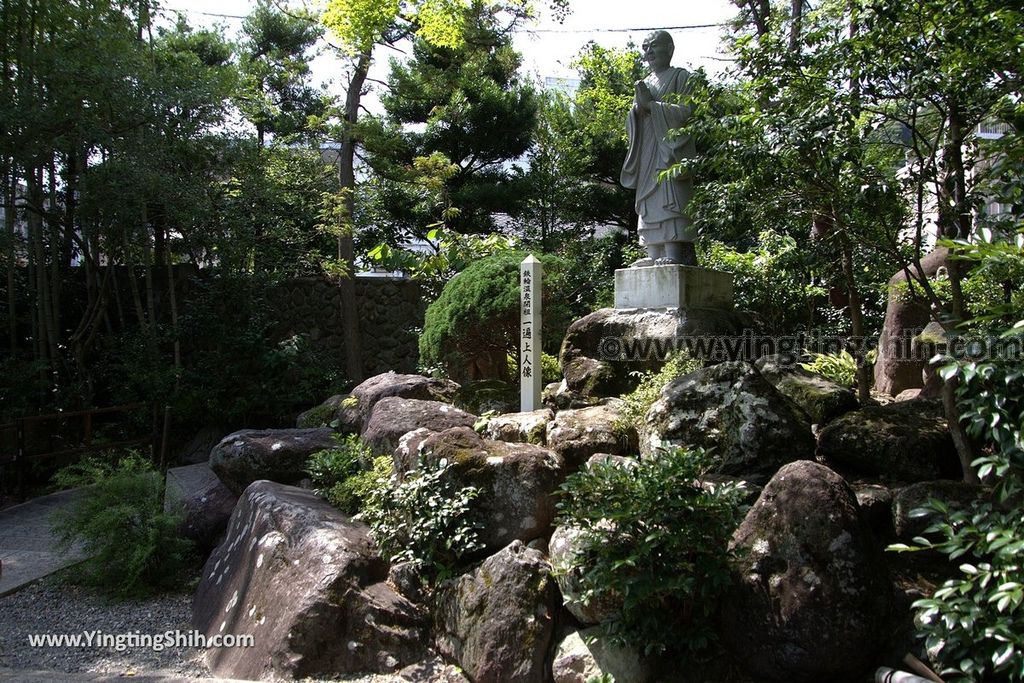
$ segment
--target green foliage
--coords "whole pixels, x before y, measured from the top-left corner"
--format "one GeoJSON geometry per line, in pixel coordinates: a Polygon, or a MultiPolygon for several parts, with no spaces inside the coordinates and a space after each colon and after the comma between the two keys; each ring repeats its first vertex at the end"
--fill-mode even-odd
{"type": "Polygon", "coordinates": [[[329,493],[331,500],[343,510],[362,510],[368,506],[368,502],[372,493],[389,482],[392,474],[392,459],[388,456],[381,456],[373,459],[368,469],[362,469],[334,486],[329,493]]]}
{"type": "Polygon", "coordinates": [[[448,473],[452,466],[448,461],[442,460],[435,465],[421,464],[419,470],[408,472],[399,483],[383,477],[374,479],[361,514],[370,526],[372,536],[384,555],[392,562],[414,561],[439,581],[454,575],[465,561],[483,548],[478,532],[479,524],[473,517],[473,502],[481,492],[473,486],[459,487],[448,473]]]}
{"type": "MultiPolygon", "coordinates": [[[[972,463],[981,478],[995,483],[991,496],[962,509],[951,509],[939,501],[930,501],[926,509],[940,517],[912,547],[897,545],[890,549],[906,551],[933,548],[947,555],[951,562],[959,562],[959,577],[945,582],[931,597],[916,601],[917,622],[929,653],[941,663],[950,680],[1024,681],[1024,572],[1020,560],[1024,547],[1024,520],[1019,509],[1024,493],[1024,444],[1021,433],[1024,415],[1024,358],[1018,345],[1015,356],[984,362],[958,362],[943,367],[939,373],[946,379],[959,378],[958,403],[962,411],[961,420],[970,435],[991,446],[985,454],[972,463]]],[[[1022,343],[1019,333],[1024,323],[1008,333],[1022,343]]]]}
{"type": "Polygon", "coordinates": [[[392,247],[385,243],[378,244],[369,250],[367,257],[377,267],[387,270],[400,270],[424,285],[425,297],[429,300],[435,300],[453,276],[478,261],[487,257],[515,251],[517,244],[514,239],[494,233],[487,235],[463,235],[439,225],[428,231],[423,238],[432,247],[429,253],[415,252],[392,247]]]}
{"type": "Polygon", "coordinates": [[[734,282],[734,298],[738,306],[755,314],[768,334],[791,334],[794,330],[814,328],[819,321],[815,319],[814,300],[823,298],[826,292],[821,286],[814,284],[812,255],[792,237],[770,230],[759,233],[754,244],[748,251],[740,251],[722,242],[711,242],[702,248],[700,259],[702,266],[733,273],[734,282]]]}
{"type": "Polygon", "coordinates": [[[365,494],[366,474],[363,469],[371,465],[372,451],[355,435],[351,434],[344,437],[336,437],[338,444],[337,448],[317,452],[311,455],[307,462],[305,471],[309,474],[317,493],[325,498],[333,505],[348,514],[353,515],[359,512],[364,501],[365,494]]]}
{"type": "MultiPolygon", "coordinates": [[[[958,564],[959,576],[944,583],[931,597],[916,601],[918,627],[931,656],[941,663],[952,681],[1024,681],[1024,570],[1020,560],[1024,547],[1024,519],[1020,508],[1024,495],[1024,322],[1024,310],[1018,297],[1008,291],[1006,297],[992,299],[988,307],[980,307],[972,332],[992,335],[986,358],[948,358],[938,374],[947,382],[956,382],[961,425],[984,449],[972,464],[981,480],[992,485],[990,494],[964,508],[951,509],[939,501],[929,501],[926,512],[937,513],[937,521],[910,547],[899,545],[890,549],[908,551],[934,548],[958,564]]],[[[1011,233],[1000,237],[988,232],[974,243],[958,242],[948,244],[959,257],[977,264],[972,278],[1002,277],[1010,273],[1019,273],[1024,263],[1020,237],[1011,233]]]]}
{"type": "MultiPolygon", "coordinates": [[[[520,321],[520,264],[527,254],[519,252],[506,252],[480,260],[453,278],[426,311],[423,332],[420,338],[420,360],[426,364],[443,364],[451,376],[463,379],[484,378],[511,379],[506,358],[510,354],[518,358],[520,321]]],[[[541,256],[544,265],[543,306],[544,314],[542,336],[544,347],[553,350],[557,349],[570,320],[560,286],[564,265],[555,257],[541,256]]]]}
{"type": "Polygon", "coordinates": [[[857,360],[845,349],[833,354],[819,353],[809,353],[812,361],[800,364],[804,369],[822,376],[838,384],[848,387],[853,387],[855,383],[858,365],[857,360]]]}
{"type": "Polygon", "coordinates": [[[54,480],[60,487],[87,487],[72,507],[55,514],[55,529],[64,548],[80,542],[89,558],[74,577],[118,596],[133,596],[181,586],[190,567],[191,542],[180,535],[181,516],[164,512],[162,478],[148,461],[133,452],[116,459],[116,454],[109,453],[104,456],[87,458],[58,472],[54,480]]]}
{"type": "Polygon", "coordinates": [[[560,381],[562,377],[561,370],[557,356],[545,353],[542,353],[541,357],[542,375],[543,384],[547,384],[560,381]]]}
{"type": "Polygon", "coordinates": [[[712,618],[720,597],[729,584],[728,540],[741,518],[739,503],[741,489],[732,485],[711,485],[702,480],[711,465],[705,452],[671,449],[627,467],[604,461],[569,477],[561,488],[558,523],[580,528],[584,534],[582,585],[584,602],[623,603],[622,611],[606,626],[612,639],[635,646],[647,654],[669,651],[679,654],[699,652],[713,640],[712,618]]]}
{"type": "Polygon", "coordinates": [[[632,428],[639,430],[647,413],[653,404],[660,396],[662,389],[672,380],[700,369],[702,362],[698,359],[690,358],[684,350],[669,356],[660,370],[643,373],[639,384],[632,392],[622,397],[625,404],[615,428],[622,431],[632,428]]]}
{"type": "Polygon", "coordinates": [[[335,416],[337,411],[337,407],[325,404],[321,404],[303,413],[297,421],[296,427],[305,428],[328,427],[336,420],[335,416]]]}
{"type": "Polygon", "coordinates": [[[625,231],[616,231],[597,238],[586,235],[568,238],[551,250],[565,262],[574,265],[562,272],[561,291],[573,319],[581,318],[599,308],[614,306],[614,270],[628,266],[644,254],[636,238],[625,231]]]}
{"type": "MultiPolygon", "coordinates": [[[[518,191],[510,185],[506,163],[522,156],[529,148],[537,117],[537,96],[531,84],[519,76],[521,57],[511,46],[511,28],[525,17],[516,9],[509,11],[510,3],[450,2],[444,7],[458,22],[462,43],[442,45],[425,36],[413,41],[411,60],[392,60],[388,91],[380,98],[387,115],[381,120],[363,122],[363,135],[370,165],[378,176],[376,189],[383,194],[380,219],[371,222],[371,230],[390,230],[389,241],[394,247],[411,236],[421,237],[428,227],[439,222],[463,234],[495,231],[492,215],[504,211],[517,200],[518,191]],[[421,181],[426,176],[440,181],[435,188],[421,181]]],[[[432,7],[432,3],[423,3],[420,12],[432,7]]]]}
{"type": "Polygon", "coordinates": [[[312,347],[306,336],[293,336],[272,344],[273,310],[272,283],[260,277],[232,277],[224,272],[218,277],[193,280],[190,299],[179,320],[183,367],[178,372],[161,351],[173,343],[172,331],[161,328],[157,348],[151,347],[144,333],[132,330],[110,341],[99,374],[115,401],[126,403],[140,401],[172,406],[175,424],[184,427],[206,425],[212,416],[227,423],[265,422],[280,423],[293,420],[299,410],[322,396],[338,393],[344,380],[338,360],[312,347]]]}
{"type": "Polygon", "coordinates": [[[310,68],[307,52],[321,36],[323,29],[309,17],[296,14],[294,10],[282,12],[268,0],[260,0],[242,24],[244,38],[240,46],[240,70],[242,78],[236,102],[243,115],[256,127],[259,145],[264,144],[266,134],[284,138],[307,132],[309,120],[322,116],[326,107],[326,98],[309,84],[310,68]]]}

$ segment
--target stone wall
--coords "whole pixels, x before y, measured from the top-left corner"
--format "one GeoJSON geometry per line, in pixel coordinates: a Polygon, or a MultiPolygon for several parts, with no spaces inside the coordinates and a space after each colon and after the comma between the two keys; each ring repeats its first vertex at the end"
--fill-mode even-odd
{"type": "MultiPolygon", "coordinates": [[[[356,278],[356,288],[362,356],[364,360],[364,376],[370,376],[391,370],[398,372],[414,372],[418,362],[418,334],[423,324],[425,308],[418,285],[408,279],[392,278],[356,278]]],[[[280,285],[270,298],[278,322],[275,333],[281,339],[298,334],[307,335],[314,347],[341,355],[344,351],[340,297],[337,286],[322,278],[305,277],[292,279],[280,285]]]]}

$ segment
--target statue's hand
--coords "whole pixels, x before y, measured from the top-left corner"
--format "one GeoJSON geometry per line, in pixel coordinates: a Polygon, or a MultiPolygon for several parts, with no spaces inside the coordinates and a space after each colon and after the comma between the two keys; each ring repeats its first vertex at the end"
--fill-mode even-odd
{"type": "Polygon", "coordinates": [[[643,80],[638,80],[635,85],[635,96],[636,108],[641,111],[646,112],[650,112],[650,105],[653,100],[653,97],[647,85],[643,80]]]}

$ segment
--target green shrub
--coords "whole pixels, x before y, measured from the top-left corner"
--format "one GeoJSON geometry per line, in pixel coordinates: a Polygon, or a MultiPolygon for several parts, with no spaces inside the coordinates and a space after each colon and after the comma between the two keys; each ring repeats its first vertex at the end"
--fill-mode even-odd
{"type": "Polygon", "coordinates": [[[738,306],[755,314],[764,326],[767,334],[792,334],[794,330],[815,327],[816,321],[807,302],[825,297],[826,290],[812,283],[812,256],[801,243],[792,237],[768,229],[759,234],[755,245],[749,251],[740,251],[722,242],[709,242],[702,249],[699,259],[702,266],[732,273],[734,280],[734,297],[738,306]]]}
{"type": "Polygon", "coordinates": [[[297,421],[296,426],[300,428],[308,428],[329,427],[337,421],[336,414],[339,407],[335,405],[321,404],[310,409],[302,414],[297,421]]]}
{"type": "MultiPolygon", "coordinates": [[[[516,376],[515,366],[510,371],[507,356],[519,357],[520,337],[520,264],[527,254],[520,252],[505,252],[479,260],[451,279],[439,296],[427,309],[420,341],[420,363],[426,367],[443,366],[456,381],[471,379],[497,379],[509,381],[516,376]]],[[[544,267],[543,312],[543,328],[539,336],[548,351],[557,351],[571,318],[561,289],[562,273],[565,269],[561,261],[554,257],[542,256],[544,267]]]]}
{"type": "Polygon", "coordinates": [[[172,406],[176,431],[187,432],[208,423],[212,418],[227,424],[260,423],[266,425],[293,422],[295,414],[321,397],[339,393],[345,381],[341,360],[325,351],[314,347],[306,335],[295,335],[275,342],[277,314],[273,302],[273,283],[266,278],[253,275],[240,276],[221,273],[214,277],[190,280],[188,300],[182,303],[177,339],[181,342],[182,367],[176,371],[173,362],[173,333],[168,327],[158,327],[155,347],[141,330],[129,330],[108,340],[97,369],[98,383],[114,403],[144,402],[172,406]]]}
{"type": "Polygon", "coordinates": [[[356,435],[352,434],[343,437],[335,436],[339,444],[337,448],[319,451],[309,457],[306,468],[318,495],[325,497],[331,504],[350,515],[354,515],[360,511],[365,496],[362,492],[366,473],[363,469],[371,466],[372,451],[356,435]]]}
{"type": "Polygon", "coordinates": [[[345,479],[334,484],[326,495],[327,499],[338,508],[350,514],[354,515],[363,510],[371,493],[379,487],[382,483],[386,484],[390,479],[392,472],[392,462],[388,455],[373,459],[370,469],[362,469],[345,479]]]}
{"type": "Polygon", "coordinates": [[[800,364],[804,369],[822,376],[838,384],[848,387],[854,387],[857,373],[857,361],[847,350],[842,350],[837,354],[815,353],[809,353],[812,361],[800,364]]]}
{"type": "Polygon", "coordinates": [[[663,388],[672,380],[700,369],[702,362],[698,359],[692,359],[684,350],[669,356],[661,370],[643,373],[640,383],[634,391],[621,397],[626,402],[616,426],[619,431],[640,427],[645,416],[654,402],[658,399],[663,388]]]}
{"type": "Polygon", "coordinates": [[[181,516],[164,512],[162,478],[145,459],[133,453],[114,461],[110,455],[87,458],[58,472],[54,481],[62,487],[87,487],[73,506],[55,513],[55,529],[62,545],[66,548],[79,541],[89,558],[74,576],[82,582],[121,596],[142,595],[156,590],[180,587],[191,566],[191,542],[180,535],[181,516]]]}
{"type": "Polygon", "coordinates": [[[452,576],[465,561],[483,548],[478,532],[479,524],[474,517],[472,507],[480,491],[474,487],[459,487],[448,473],[451,464],[442,459],[437,465],[422,464],[419,470],[406,473],[404,480],[396,483],[387,478],[376,478],[367,498],[361,516],[370,526],[372,536],[384,555],[392,562],[410,561],[419,564],[427,574],[439,581],[452,576]]]}
{"type": "Polygon", "coordinates": [[[696,652],[709,645],[713,637],[712,618],[718,599],[729,584],[728,540],[741,518],[739,487],[732,485],[709,486],[702,479],[710,467],[710,458],[701,450],[671,449],[627,467],[604,461],[569,477],[561,488],[558,523],[584,530],[582,598],[585,602],[624,603],[620,614],[606,625],[610,638],[650,653],[670,650],[696,652]]]}
{"type": "Polygon", "coordinates": [[[543,383],[547,384],[560,381],[562,378],[561,370],[557,356],[545,353],[542,353],[541,357],[542,375],[542,379],[543,383]]]}
{"type": "MultiPolygon", "coordinates": [[[[933,548],[947,555],[951,562],[958,562],[959,577],[945,582],[931,597],[914,602],[917,623],[930,655],[943,666],[943,674],[959,681],[1024,681],[1024,569],[1020,560],[1024,551],[1024,516],[1020,510],[1024,495],[1024,442],[1021,435],[1024,422],[1024,365],[1019,349],[1015,357],[983,362],[962,361],[944,366],[939,373],[945,379],[959,378],[957,396],[963,424],[970,435],[987,446],[985,454],[972,463],[981,479],[995,482],[991,496],[962,509],[951,509],[938,501],[929,501],[925,512],[938,513],[939,520],[924,533],[930,538],[914,538],[915,546],[895,545],[889,548],[900,552],[933,548]]],[[[1024,320],[1014,331],[1024,331],[1024,320]]]]}

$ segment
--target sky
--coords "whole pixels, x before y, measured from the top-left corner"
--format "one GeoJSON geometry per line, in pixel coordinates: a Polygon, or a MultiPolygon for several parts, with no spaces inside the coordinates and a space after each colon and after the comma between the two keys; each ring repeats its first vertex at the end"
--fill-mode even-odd
{"type": "MultiPolygon", "coordinates": [[[[720,27],[681,29],[677,27],[722,23],[732,18],[738,10],[730,0],[692,0],[670,3],[659,0],[570,0],[571,12],[562,24],[557,23],[543,7],[533,28],[516,33],[515,46],[524,56],[524,71],[540,80],[546,77],[572,77],[576,75],[571,66],[572,59],[586,43],[592,40],[606,47],[625,47],[630,40],[638,46],[652,28],[668,28],[673,36],[676,48],[672,65],[692,68],[702,66],[714,74],[727,66],[720,51],[720,27]]],[[[183,12],[193,27],[224,25],[229,38],[234,36],[241,26],[241,20],[256,3],[246,0],[162,0],[162,8],[183,12]]],[[[343,91],[342,67],[335,56],[328,51],[312,63],[314,82],[326,85],[331,93],[340,95],[343,91]]],[[[378,48],[370,77],[385,81],[388,71],[388,57],[402,55],[392,50],[378,48]]]]}

